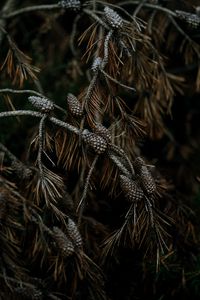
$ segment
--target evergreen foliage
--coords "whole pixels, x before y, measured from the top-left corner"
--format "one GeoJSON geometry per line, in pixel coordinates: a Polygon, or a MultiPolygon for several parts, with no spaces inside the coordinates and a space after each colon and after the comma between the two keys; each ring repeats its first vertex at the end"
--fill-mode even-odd
{"type": "Polygon", "coordinates": [[[200,120],[200,7],[198,1],[192,0],[90,1],[69,0],[59,1],[3,0],[0,4],[0,72],[1,76],[0,97],[0,126],[1,130],[0,157],[0,300],[32,299],[75,300],[95,300],[178,299],[200,299],[200,224],[199,220],[200,204],[200,120]]]}

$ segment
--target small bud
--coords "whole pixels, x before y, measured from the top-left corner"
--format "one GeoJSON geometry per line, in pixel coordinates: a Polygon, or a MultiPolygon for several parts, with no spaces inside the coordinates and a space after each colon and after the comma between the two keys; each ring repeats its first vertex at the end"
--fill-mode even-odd
{"type": "Polygon", "coordinates": [[[60,1],[58,2],[58,6],[60,6],[62,8],[73,10],[75,11],[80,10],[81,6],[81,2],[78,0],[62,0],[64,1],[60,1]]]}
{"type": "Polygon", "coordinates": [[[77,98],[73,94],[69,93],[67,97],[67,101],[70,112],[75,116],[82,116],[83,114],[83,109],[80,103],[77,98]]]}
{"type": "Polygon", "coordinates": [[[77,227],[77,226],[74,221],[70,218],[68,218],[68,224],[67,228],[69,237],[70,237],[74,244],[77,248],[81,248],[82,246],[82,238],[80,233],[77,227]]]}
{"type": "Polygon", "coordinates": [[[94,149],[96,153],[101,154],[105,152],[107,148],[108,145],[105,139],[98,135],[90,132],[88,130],[84,130],[82,133],[82,136],[85,143],[89,145],[94,149]]]}
{"type": "Polygon", "coordinates": [[[138,182],[139,181],[134,181],[123,175],[120,175],[120,184],[122,189],[125,194],[125,195],[130,202],[136,202],[141,201],[144,195],[143,191],[140,186],[138,182]]]}
{"type": "Polygon", "coordinates": [[[105,17],[107,21],[107,22],[112,28],[117,29],[122,28],[123,23],[123,19],[112,9],[107,6],[104,9],[105,17]]]}
{"type": "Polygon", "coordinates": [[[189,13],[184,11],[176,10],[176,14],[179,19],[184,21],[188,25],[193,28],[196,29],[200,27],[200,17],[196,14],[189,13]]]}
{"type": "Polygon", "coordinates": [[[100,69],[102,62],[102,58],[100,57],[96,57],[94,60],[91,68],[94,73],[95,73],[100,69]]]}
{"type": "Polygon", "coordinates": [[[73,255],[74,251],[74,246],[72,242],[62,230],[57,227],[53,227],[53,237],[58,247],[63,258],[69,257],[69,256],[73,255]]]}
{"type": "Polygon", "coordinates": [[[40,110],[42,112],[43,112],[47,113],[54,110],[54,106],[53,102],[44,97],[34,96],[29,96],[28,99],[31,104],[36,108],[40,110]]]}

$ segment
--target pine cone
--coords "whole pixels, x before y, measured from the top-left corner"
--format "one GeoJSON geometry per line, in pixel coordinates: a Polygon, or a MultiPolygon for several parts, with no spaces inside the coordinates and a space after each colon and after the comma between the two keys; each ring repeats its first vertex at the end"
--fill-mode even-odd
{"type": "Polygon", "coordinates": [[[83,109],[80,103],[77,98],[73,94],[69,93],[67,97],[67,101],[70,112],[75,116],[82,116],[83,114],[83,109]]]}
{"type": "Polygon", "coordinates": [[[111,142],[111,134],[108,129],[101,124],[99,123],[100,124],[96,124],[94,131],[96,132],[94,133],[100,136],[106,140],[108,144],[109,143],[111,142]]]}
{"type": "Polygon", "coordinates": [[[74,251],[74,246],[72,242],[66,235],[62,230],[57,227],[53,227],[53,230],[52,230],[54,234],[53,235],[55,241],[58,247],[63,258],[69,257],[69,256],[73,255],[74,251]]]}
{"type": "Polygon", "coordinates": [[[81,2],[78,0],[62,0],[64,1],[59,1],[58,4],[60,7],[67,9],[73,10],[75,11],[80,10],[81,6],[81,2]]]}
{"type": "Polygon", "coordinates": [[[134,168],[140,179],[141,186],[145,192],[146,191],[149,195],[150,194],[154,193],[156,189],[156,185],[153,177],[147,167],[144,161],[141,157],[137,157],[134,162],[134,164],[133,162],[134,168]]]}
{"type": "Polygon", "coordinates": [[[84,142],[92,147],[96,153],[101,154],[105,152],[107,148],[108,145],[105,139],[98,135],[90,132],[88,130],[84,130],[82,134],[82,135],[84,142]]]}
{"type": "Polygon", "coordinates": [[[136,173],[140,173],[142,167],[145,166],[145,162],[144,161],[141,157],[137,157],[134,161],[133,164],[134,168],[136,172],[136,173]]]}
{"type": "Polygon", "coordinates": [[[140,179],[141,185],[145,191],[149,194],[150,194],[154,193],[156,189],[156,185],[153,177],[149,171],[146,166],[142,166],[140,173],[140,179]]]}
{"type": "Polygon", "coordinates": [[[120,184],[122,189],[125,194],[125,195],[130,202],[136,202],[141,201],[144,195],[143,191],[140,186],[138,182],[136,181],[134,181],[123,175],[120,175],[120,184]]]}
{"type": "Polygon", "coordinates": [[[122,28],[123,23],[123,19],[112,9],[107,6],[104,9],[105,17],[107,22],[113,29],[117,29],[122,28]]]}
{"type": "Polygon", "coordinates": [[[198,29],[200,26],[200,17],[196,14],[189,13],[184,11],[177,10],[175,11],[177,16],[180,20],[183,20],[186,24],[195,29],[198,29]]]}
{"type": "Polygon", "coordinates": [[[43,98],[38,96],[29,96],[28,99],[33,106],[38,109],[42,112],[48,113],[49,112],[54,110],[54,106],[53,102],[44,97],[43,98]]]}
{"type": "Polygon", "coordinates": [[[68,217],[68,227],[67,225],[68,234],[70,238],[73,242],[76,247],[78,248],[82,248],[82,238],[80,233],[78,229],[76,224],[75,223],[72,219],[68,217]]]}

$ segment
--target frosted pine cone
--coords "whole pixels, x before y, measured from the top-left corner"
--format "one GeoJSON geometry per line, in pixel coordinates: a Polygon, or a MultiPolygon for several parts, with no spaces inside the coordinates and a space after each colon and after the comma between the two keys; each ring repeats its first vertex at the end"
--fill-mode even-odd
{"type": "Polygon", "coordinates": [[[78,0],[62,0],[64,1],[60,1],[59,0],[58,5],[63,8],[72,10],[77,11],[75,10],[80,10],[81,6],[81,2],[78,0]]]}
{"type": "Polygon", "coordinates": [[[80,103],[77,98],[73,94],[69,93],[67,97],[67,101],[69,108],[70,112],[75,116],[82,116],[83,114],[83,109],[80,103]]]}
{"type": "Polygon", "coordinates": [[[62,230],[57,227],[53,227],[52,233],[53,231],[53,237],[58,247],[63,258],[69,257],[69,256],[73,255],[74,251],[74,246],[72,242],[66,235],[62,230]]]}
{"type": "Polygon", "coordinates": [[[95,129],[95,133],[100,136],[104,138],[107,142],[108,143],[112,142],[111,141],[111,134],[108,129],[101,124],[99,123],[100,124],[96,124],[95,129]]]}
{"type": "Polygon", "coordinates": [[[46,113],[54,110],[54,106],[53,102],[44,97],[34,96],[29,96],[28,99],[31,104],[36,108],[40,110],[41,112],[45,112],[46,113]]]}
{"type": "Polygon", "coordinates": [[[82,238],[80,233],[77,227],[77,226],[74,221],[70,218],[68,218],[68,227],[67,225],[68,234],[70,238],[73,242],[74,244],[77,248],[81,248],[82,246],[82,238]]]}
{"type": "Polygon", "coordinates": [[[102,58],[100,57],[96,57],[94,60],[91,68],[94,73],[95,73],[100,69],[102,62],[102,58]]]}
{"type": "Polygon", "coordinates": [[[191,27],[195,29],[199,28],[200,26],[200,17],[196,14],[189,13],[184,11],[177,10],[175,11],[177,16],[180,20],[182,20],[186,23],[191,27]]]}
{"type": "Polygon", "coordinates": [[[105,152],[107,148],[108,145],[105,139],[98,135],[90,132],[88,130],[84,130],[82,134],[83,139],[85,143],[89,145],[94,149],[96,153],[101,154],[105,152]]]}
{"type": "Polygon", "coordinates": [[[136,202],[141,201],[144,195],[143,191],[140,186],[138,182],[136,181],[134,181],[123,175],[120,175],[120,184],[122,189],[125,194],[125,195],[130,202],[136,202]]]}
{"type": "Polygon", "coordinates": [[[107,6],[104,9],[105,17],[107,22],[113,29],[117,29],[122,28],[123,23],[123,19],[112,9],[107,6]]]}

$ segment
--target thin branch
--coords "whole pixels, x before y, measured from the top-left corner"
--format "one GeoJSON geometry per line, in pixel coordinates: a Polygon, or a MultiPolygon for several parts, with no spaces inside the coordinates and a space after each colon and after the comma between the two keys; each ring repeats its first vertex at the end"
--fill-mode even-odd
{"type": "MultiPolygon", "coordinates": [[[[143,6],[143,7],[150,8],[157,10],[159,10],[168,14],[175,17],[177,16],[175,12],[171,11],[171,10],[161,6],[148,3],[144,3],[143,6]]],[[[124,2],[119,2],[118,4],[119,6],[128,5],[137,5],[141,3],[140,1],[122,1],[124,2]]]]}
{"type": "Polygon", "coordinates": [[[79,224],[82,216],[83,210],[83,204],[85,203],[83,203],[86,197],[89,185],[89,182],[93,171],[97,161],[99,157],[99,155],[96,155],[93,161],[87,176],[84,188],[83,194],[81,199],[77,207],[77,213],[80,209],[79,218],[79,224]]]}
{"type": "Polygon", "coordinates": [[[5,29],[4,28],[6,24],[5,20],[4,19],[0,19],[0,45],[2,41],[4,36],[6,33],[5,29]]]}
{"type": "Polygon", "coordinates": [[[47,120],[47,116],[46,114],[44,115],[43,116],[40,121],[39,127],[39,131],[38,135],[39,139],[39,146],[37,159],[38,165],[40,172],[41,177],[43,174],[42,156],[42,154],[44,146],[44,129],[46,118],[47,120]]]}
{"type": "Polygon", "coordinates": [[[7,19],[18,16],[19,15],[30,12],[45,10],[61,9],[61,7],[57,4],[48,4],[50,5],[46,4],[48,5],[40,5],[30,6],[16,10],[10,13],[6,14],[4,14],[3,18],[7,19]]]}
{"type": "Polygon", "coordinates": [[[108,62],[109,50],[109,42],[112,36],[113,32],[113,30],[110,30],[106,36],[105,38],[104,45],[104,57],[102,63],[102,68],[103,70],[108,62]]]}
{"type": "Polygon", "coordinates": [[[127,155],[124,151],[124,150],[113,144],[110,145],[110,150],[116,153],[124,158],[127,162],[127,163],[130,168],[130,170],[133,176],[135,175],[135,172],[132,164],[128,156],[127,155]]]}
{"type": "MultiPolygon", "coordinates": [[[[168,16],[172,23],[176,28],[179,33],[184,36],[187,41],[192,44],[196,44],[190,37],[190,36],[186,34],[174,19],[172,16],[168,16]]],[[[200,57],[200,53],[197,51],[195,51],[198,57],[199,59],[200,57]]]]}
{"type": "MultiPolygon", "coordinates": [[[[0,114],[0,118],[3,117],[24,116],[29,116],[42,118],[44,114],[43,114],[39,112],[28,110],[17,110],[15,111],[11,111],[1,112],[0,114]]],[[[53,123],[59,126],[69,130],[69,131],[73,132],[78,135],[80,134],[80,130],[73,126],[54,117],[49,117],[48,119],[53,123]]]]}
{"type": "Polygon", "coordinates": [[[87,9],[84,9],[83,11],[90,16],[101,25],[108,30],[110,30],[109,26],[104,22],[103,23],[102,19],[97,16],[94,12],[87,9]]]}
{"type": "Polygon", "coordinates": [[[147,28],[149,35],[152,35],[153,22],[157,13],[157,11],[153,11],[151,15],[150,16],[148,23],[147,28]]]}
{"type": "MultiPolygon", "coordinates": [[[[4,5],[0,13],[1,15],[5,15],[3,14],[10,12],[13,8],[16,1],[14,0],[7,0],[4,5]]],[[[5,19],[1,18],[0,21],[0,44],[1,44],[4,34],[6,34],[6,32],[7,31],[3,30],[6,25],[6,23],[5,19]]]]}
{"type": "Polygon", "coordinates": [[[69,130],[70,131],[78,135],[80,134],[80,130],[72,125],[69,124],[58,119],[54,117],[49,117],[49,120],[53,123],[59,126],[69,130]]]}
{"type": "Polygon", "coordinates": [[[108,154],[109,158],[112,160],[122,173],[128,177],[129,178],[133,177],[131,175],[131,174],[123,164],[118,157],[113,154],[109,151],[108,154]]]}
{"type": "Polygon", "coordinates": [[[99,70],[109,79],[115,83],[127,89],[134,91],[136,91],[135,88],[125,85],[120,82],[112,77],[107,73],[103,70],[101,69],[99,70]]]}
{"type": "Polygon", "coordinates": [[[15,90],[7,88],[3,89],[0,89],[0,93],[12,93],[16,94],[29,93],[34,94],[38,96],[43,98],[44,96],[44,95],[36,91],[32,90],[15,90]]]}
{"type": "MultiPolygon", "coordinates": [[[[7,280],[14,283],[19,285],[19,287],[26,287],[30,289],[31,287],[33,290],[33,287],[35,292],[36,290],[36,288],[33,284],[29,283],[19,280],[15,279],[16,278],[8,277],[6,274],[6,281],[7,280]]],[[[4,279],[5,279],[4,277],[5,276],[0,273],[0,277],[4,279]]]]}
{"type": "Polygon", "coordinates": [[[41,118],[43,115],[42,113],[34,111],[28,110],[14,110],[16,111],[12,111],[0,112],[0,118],[2,117],[6,117],[21,116],[28,116],[37,117],[41,118]]]}
{"type": "MultiPolygon", "coordinates": [[[[44,98],[44,96],[47,100],[49,98],[40,93],[36,91],[32,90],[16,90],[8,88],[4,88],[6,89],[0,89],[0,93],[6,93],[21,94],[25,93],[32,94],[33,94],[42,98],[44,98]]],[[[68,112],[62,108],[54,103],[54,107],[55,107],[59,110],[66,114],[68,112]]]]}
{"type": "Polygon", "coordinates": [[[70,37],[70,48],[73,55],[76,56],[77,54],[77,50],[74,45],[74,42],[77,31],[77,26],[79,19],[80,21],[81,15],[82,14],[78,14],[75,18],[73,22],[72,29],[70,37]]]}
{"type": "Polygon", "coordinates": [[[154,227],[154,219],[152,205],[149,199],[147,199],[149,198],[145,196],[145,200],[147,208],[148,213],[149,213],[150,222],[152,227],[154,227]]]}
{"type": "Polygon", "coordinates": [[[133,15],[135,18],[144,5],[146,1],[147,0],[142,0],[140,3],[140,5],[139,3],[135,10],[133,15]]]}
{"type": "Polygon", "coordinates": [[[92,4],[93,8],[93,11],[97,10],[96,9],[96,0],[91,1],[93,2],[93,6],[92,4]]]}
{"type": "Polygon", "coordinates": [[[4,8],[0,11],[3,13],[8,12],[12,10],[14,6],[16,1],[14,0],[7,0],[3,7],[4,8]]]}
{"type": "Polygon", "coordinates": [[[1,142],[0,145],[0,150],[4,152],[9,157],[11,161],[16,161],[21,163],[20,159],[19,161],[18,159],[15,155],[8,150],[7,147],[5,147],[1,142]]]}
{"type": "Polygon", "coordinates": [[[95,73],[93,77],[87,90],[87,91],[84,101],[84,108],[86,104],[87,106],[87,103],[90,98],[92,93],[95,86],[98,75],[98,71],[97,73],[95,73]]]}

